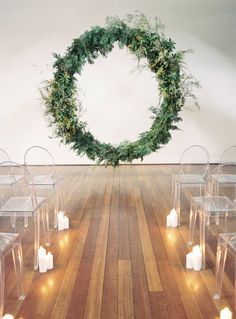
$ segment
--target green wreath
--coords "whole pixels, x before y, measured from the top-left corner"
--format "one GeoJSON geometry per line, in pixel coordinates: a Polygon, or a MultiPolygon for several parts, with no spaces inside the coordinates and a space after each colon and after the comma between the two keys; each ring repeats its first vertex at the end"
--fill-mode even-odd
{"type": "Polygon", "coordinates": [[[192,77],[184,72],[182,66],[183,56],[188,51],[176,51],[174,42],[165,36],[158,20],[153,24],[143,14],[128,15],[123,21],[117,17],[109,17],[106,27],[95,26],[77,39],[74,39],[65,56],[54,54],[56,60],[54,64],[54,78],[47,82],[42,92],[42,96],[46,108],[45,112],[50,124],[54,129],[56,137],[60,137],[62,142],[71,145],[78,155],[86,154],[89,159],[108,165],[116,166],[121,162],[131,162],[135,159],[141,159],[145,156],[158,150],[162,145],[167,144],[171,137],[170,131],[177,129],[176,123],[182,119],[179,115],[187,96],[194,97],[191,90],[197,83],[192,77]],[[149,130],[140,134],[138,139],[134,142],[125,141],[116,146],[98,141],[87,129],[87,123],[81,120],[78,115],[78,97],[76,73],[81,74],[83,67],[86,63],[93,63],[99,55],[106,56],[113,48],[116,41],[120,48],[128,47],[129,52],[137,57],[138,61],[143,58],[147,59],[147,66],[153,73],[158,82],[160,101],[158,105],[150,107],[152,114],[153,121],[149,130]]]}

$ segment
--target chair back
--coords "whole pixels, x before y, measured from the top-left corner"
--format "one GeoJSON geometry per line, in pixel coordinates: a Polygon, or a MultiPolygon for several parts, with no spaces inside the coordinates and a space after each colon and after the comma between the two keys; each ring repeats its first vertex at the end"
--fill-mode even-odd
{"type": "Polygon", "coordinates": [[[206,180],[208,178],[209,162],[209,155],[207,149],[200,145],[193,145],[185,149],[180,158],[179,165],[179,174],[188,174],[199,175],[206,180]]]}
{"type": "Polygon", "coordinates": [[[27,149],[24,155],[24,164],[28,169],[32,177],[38,176],[39,178],[40,176],[44,177],[49,176],[47,177],[54,179],[52,180],[56,180],[55,166],[55,162],[53,157],[51,153],[45,148],[41,146],[35,145],[27,149]]]}
{"type": "Polygon", "coordinates": [[[227,163],[231,163],[235,162],[236,164],[236,145],[232,145],[234,146],[231,146],[224,150],[220,157],[220,161],[219,162],[220,164],[227,163]]]}
{"type": "Polygon", "coordinates": [[[10,157],[6,151],[4,149],[0,148],[0,163],[6,161],[11,161],[10,157]]]}
{"type": "Polygon", "coordinates": [[[236,197],[236,162],[231,162],[233,163],[227,162],[229,163],[222,163],[217,166],[213,171],[211,174],[211,178],[213,193],[219,195],[225,195],[235,201],[236,197]]]}

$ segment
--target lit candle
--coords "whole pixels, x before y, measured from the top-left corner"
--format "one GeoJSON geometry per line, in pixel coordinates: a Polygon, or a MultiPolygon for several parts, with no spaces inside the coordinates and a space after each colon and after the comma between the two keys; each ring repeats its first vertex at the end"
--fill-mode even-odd
{"type": "Polygon", "coordinates": [[[172,227],[172,219],[171,214],[168,214],[167,217],[166,223],[167,227],[172,227]]]}
{"type": "Polygon", "coordinates": [[[174,228],[178,226],[178,218],[177,213],[175,209],[172,209],[171,212],[172,226],[173,228],[174,226],[174,228]]]}
{"type": "Polygon", "coordinates": [[[38,254],[41,255],[45,255],[46,253],[46,249],[41,246],[40,247],[38,251],[38,254]]]}
{"type": "Polygon", "coordinates": [[[193,269],[196,271],[200,271],[202,267],[202,253],[200,248],[199,245],[195,245],[197,246],[194,246],[192,252],[193,250],[193,269]]]}
{"type": "Polygon", "coordinates": [[[47,269],[53,269],[53,257],[52,253],[48,252],[46,256],[47,260],[47,269]]]}
{"type": "Polygon", "coordinates": [[[60,211],[58,213],[58,230],[63,230],[64,228],[64,213],[60,211]]]}
{"type": "Polygon", "coordinates": [[[14,316],[10,314],[6,314],[1,318],[4,319],[14,319],[14,316]]]}
{"type": "Polygon", "coordinates": [[[66,216],[64,216],[63,223],[64,229],[69,229],[69,218],[66,216]]]}
{"type": "Polygon", "coordinates": [[[186,268],[188,269],[192,269],[194,265],[194,257],[193,252],[189,252],[186,256],[186,268]]]}
{"type": "Polygon", "coordinates": [[[42,247],[40,247],[38,251],[38,256],[39,272],[41,273],[45,273],[47,270],[47,261],[46,250],[42,247]]]}
{"type": "Polygon", "coordinates": [[[167,216],[167,222],[166,220],[167,227],[177,227],[178,225],[178,218],[176,210],[173,208],[167,216]]]}
{"type": "Polygon", "coordinates": [[[228,309],[230,308],[226,307],[220,311],[220,319],[232,319],[232,312],[228,309]]]}

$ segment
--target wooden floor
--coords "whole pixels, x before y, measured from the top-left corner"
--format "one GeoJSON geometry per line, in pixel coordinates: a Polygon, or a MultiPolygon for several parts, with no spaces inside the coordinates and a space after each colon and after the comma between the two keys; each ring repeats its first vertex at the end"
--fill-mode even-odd
{"type": "MultiPolygon", "coordinates": [[[[66,193],[66,212],[70,219],[70,229],[62,231],[52,230],[50,251],[54,254],[55,269],[43,274],[33,270],[32,228],[26,231],[20,230],[23,235],[23,247],[25,266],[25,287],[27,298],[22,302],[17,299],[13,268],[11,256],[7,257],[6,266],[5,313],[10,313],[19,319],[80,319],[116,319],[147,319],[152,318],[169,319],[211,319],[219,317],[219,311],[225,306],[234,307],[234,286],[232,282],[233,271],[225,278],[222,299],[217,301],[212,299],[214,284],[214,255],[210,253],[208,267],[205,271],[197,272],[185,269],[185,256],[188,251],[187,243],[188,235],[188,209],[187,192],[183,197],[182,225],[177,229],[166,229],[166,215],[171,208],[171,177],[178,169],[173,165],[144,165],[142,166],[121,166],[117,169],[88,166],[73,166],[57,167],[58,173],[63,174],[66,193]]],[[[1,231],[6,231],[9,224],[8,220],[1,219],[1,231]]]]}

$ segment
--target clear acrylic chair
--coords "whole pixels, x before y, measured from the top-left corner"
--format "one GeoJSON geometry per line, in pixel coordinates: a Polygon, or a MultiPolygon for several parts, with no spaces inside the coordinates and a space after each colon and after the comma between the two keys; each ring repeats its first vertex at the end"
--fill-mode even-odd
{"type": "Polygon", "coordinates": [[[38,253],[40,237],[40,216],[42,217],[44,236],[45,244],[50,245],[49,238],[48,204],[46,197],[37,196],[34,184],[29,187],[29,183],[32,179],[26,167],[20,165],[14,162],[4,162],[0,164],[0,175],[10,175],[14,178],[15,175],[20,175],[24,177],[12,186],[10,185],[4,185],[4,187],[0,187],[0,216],[11,216],[13,230],[15,231],[16,223],[16,218],[20,217],[24,217],[25,227],[29,226],[28,225],[28,217],[33,217],[34,233],[34,269],[38,269],[38,253]]]}
{"type": "Polygon", "coordinates": [[[206,229],[210,223],[210,219],[213,218],[216,222],[217,227],[220,225],[220,221],[223,217],[223,232],[227,232],[227,228],[228,218],[236,215],[236,205],[226,196],[201,196],[197,197],[193,197],[192,199],[190,215],[189,234],[189,245],[193,245],[195,229],[195,227],[197,216],[199,216],[200,243],[200,247],[202,252],[202,268],[205,269],[206,263],[206,229]]]}
{"type": "Polygon", "coordinates": [[[176,210],[178,217],[178,222],[180,226],[181,197],[181,187],[187,187],[197,189],[200,196],[202,195],[202,191],[208,178],[209,160],[209,155],[207,151],[203,146],[199,145],[193,145],[184,150],[180,158],[179,165],[179,170],[178,174],[173,176],[172,181],[172,188],[173,206],[176,210]]]}
{"type": "Polygon", "coordinates": [[[2,318],[4,306],[4,301],[5,279],[5,274],[4,270],[5,266],[5,258],[11,251],[12,254],[16,279],[17,290],[18,296],[20,300],[24,300],[25,298],[23,286],[23,257],[22,253],[21,240],[19,234],[13,233],[0,233],[0,318],[2,318]]]}
{"type": "Polygon", "coordinates": [[[57,215],[59,210],[63,210],[64,201],[64,197],[63,180],[62,176],[58,176],[56,173],[54,159],[51,153],[45,148],[41,146],[35,146],[31,147],[27,149],[24,155],[24,163],[28,168],[32,177],[32,182],[36,188],[42,192],[46,190],[49,198],[52,194],[54,197],[54,228],[57,228],[57,219],[58,221],[57,215]],[[53,192],[48,192],[49,189],[53,192]]]}
{"type": "MultiPolygon", "coordinates": [[[[228,251],[235,257],[236,257],[236,233],[223,233],[218,236],[217,254],[216,257],[216,262],[215,283],[215,288],[213,298],[216,299],[220,299],[221,293],[224,274],[226,260],[228,251]]],[[[235,310],[236,308],[236,280],[235,282],[235,310]]],[[[235,262],[235,266],[236,268],[236,264],[235,262]]],[[[236,271],[235,274],[236,276],[236,271]]]]}

